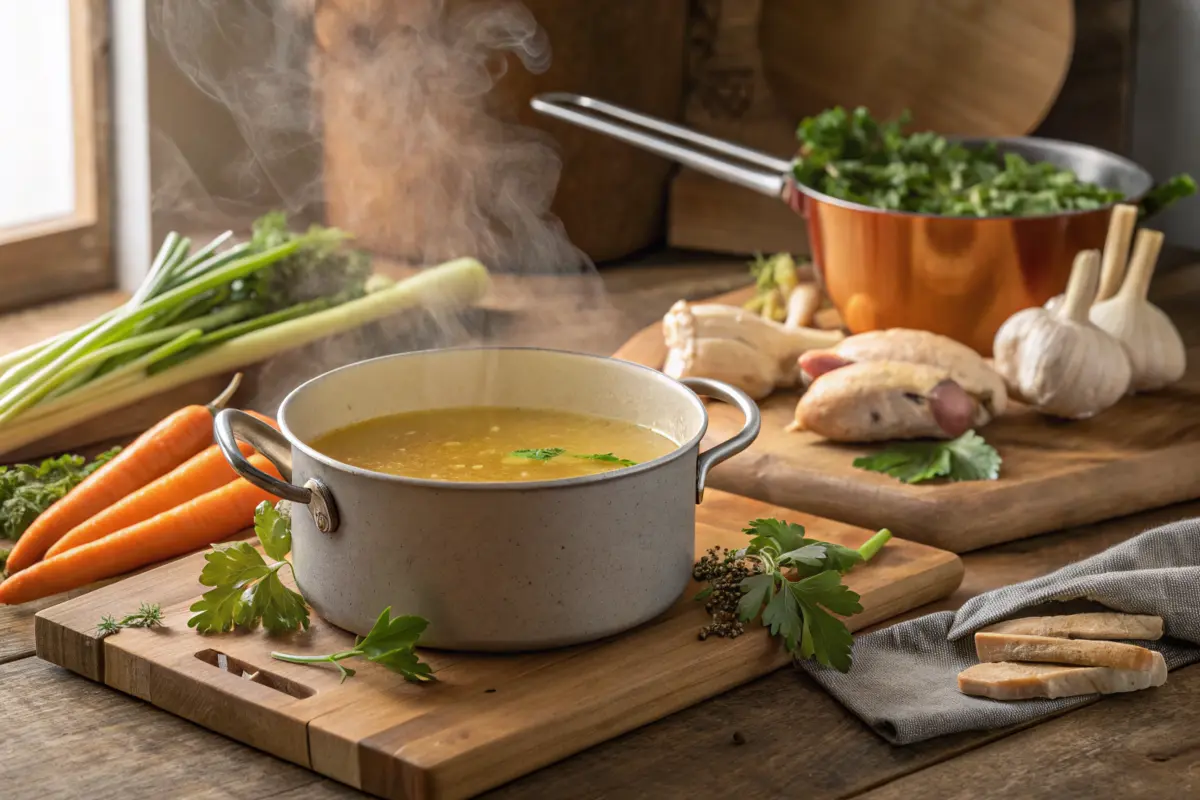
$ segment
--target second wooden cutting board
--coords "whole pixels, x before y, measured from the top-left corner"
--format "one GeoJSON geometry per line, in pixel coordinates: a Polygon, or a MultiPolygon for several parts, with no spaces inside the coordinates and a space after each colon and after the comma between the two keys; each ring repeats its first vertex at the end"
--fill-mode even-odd
{"type": "MultiPolygon", "coordinates": [[[[831,443],[811,433],[784,431],[792,421],[798,393],[780,392],[761,402],[763,430],[751,448],[716,468],[710,478],[710,486],[870,528],[888,527],[897,535],[959,553],[1068,527],[1090,523],[1200,497],[1200,415],[1200,372],[1193,365],[1183,382],[1161,392],[1124,398],[1118,405],[1089,421],[1063,422],[1051,420],[1020,407],[979,431],[1003,458],[1000,480],[906,485],[890,477],[853,468],[854,458],[881,450],[885,445],[846,445],[831,443]]],[[[655,323],[636,335],[614,355],[619,358],[661,369],[666,353],[660,326],[655,323]]],[[[709,439],[720,441],[740,428],[740,417],[726,405],[710,404],[709,439]]],[[[748,288],[703,301],[738,305],[751,295],[748,288]]]]}

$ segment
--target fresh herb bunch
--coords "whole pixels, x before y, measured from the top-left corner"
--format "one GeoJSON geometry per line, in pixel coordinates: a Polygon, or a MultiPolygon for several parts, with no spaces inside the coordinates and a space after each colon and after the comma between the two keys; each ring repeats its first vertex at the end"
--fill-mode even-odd
{"type": "Polygon", "coordinates": [[[912,484],[942,478],[952,481],[998,480],[1002,459],[998,452],[972,429],[954,439],[947,441],[918,441],[894,443],[884,450],[869,456],[855,458],[853,467],[889,475],[905,483],[912,484]]]}
{"type": "Polygon", "coordinates": [[[285,568],[292,569],[291,564],[284,559],[291,546],[290,521],[283,501],[275,507],[265,501],[255,509],[254,529],[264,551],[273,561],[268,562],[250,542],[241,541],[215,546],[205,557],[206,564],[201,573],[200,583],[212,588],[189,608],[193,613],[187,624],[202,633],[226,632],[236,627],[249,630],[261,624],[269,633],[283,633],[310,628],[309,612],[302,595],[284,585],[279,573],[285,568]]]}
{"type": "MultiPolygon", "coordinates": [[[[851,111],[837,107],[801,121],[796,134],[801,143],[794,167],[796,181],[830,196],[878,208],[939,215],[975,217],[1040,215],[1101,208],[1123,199],[1123,193],[1080,180],[1073,172],[1046,162],[1031,163],[1015,153],[1001,154],[994,144],[969,149],[930,131],[903,133],[911,118],[906,111],[897,119],[880,122],[861,106],[851,111]]],[[[1142,201],[1147,214],[1196,191],[1191,177],[1177,176],[1156,189],[1142,201]]]]}
{"type": "Polygon", "coordinates": [[[0,538],[17,540],[38,516],[97,469],[117,455],[121,448],[116,447],[99,455],[90,462],[81,456],[68,454],[45,460],[39,465],[20,464],[10,467],[0,467],[0,538]]]}
{"type": "Polygon", "coordinates": [[[162,611],[159,604],[142,603],[137,611],[118,619],[110,615],[104,616],[97,627],[97,632],[100,638],[104,638],[126,628],[144,628],[157,627],[162,624],[162,611]]]}
{"type": "Polygon", "coordinates": [[[841,583],[841,575],[873,557],[893,535],[884,528],[856,550],[832,543],[806,538],[803,526],[775,519],[755,519],[743,532],[752,537],[746,547],[736,550],[712,548],[695,564],[693,576],[709,585],[697,595],[713,618],[699,633],[701,640],[710,635],[734,638],[744,632],[745,624],[759,616],[772,635],[781,638],[787,651],[799,659],[814,658],[820,663],[846,673],[852,664],[852,635],[835,614],[846,616],[862,611],[858,595],[841,583]]]}
{"type": "Polygon", "coordinates": [[[270,655],[277,660],[300,664],[332,663],[341,673],[342,682],[355,674],[355,670],[341,664],[343,660],[360,657],[381,665],[401,675],[410,682],[424,683],[435,680],[430,666],[421,661],[415,650],[415,646],[427,625],[427,621],[418,616],[406,616],[392,617],[388,606],[380,615],[366,637],[357,638],[354,647],[347,650],[324,655],[308,656],[274,652],[270,655]]]}

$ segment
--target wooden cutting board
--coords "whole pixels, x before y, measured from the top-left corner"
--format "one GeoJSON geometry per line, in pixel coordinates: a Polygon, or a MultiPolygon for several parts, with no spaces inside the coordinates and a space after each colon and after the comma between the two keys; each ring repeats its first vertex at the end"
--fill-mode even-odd
{"type": "MultiPolygon", "coordinates": [[[[1053,421],[1020,406],[980,431],[1004,458],[998,481],[906,485],[890,477],[853,468],[852,461],[884,446],[834,444],[809,433],[783,430],[792,421],[798,393],[780,392],[759,403],[763,419],[762,431],[752,447],[716,468],[708,481],[714,487],[868,528],[886,527],[901,536],[959,553],[1077,525],[1081,525],[1200,497],[1200,365],[1195,358],[1183,382],[1156,394],[1131,396],[1090,421],[1053,421]]],[[[663,365],[667,351],[657,323],[636,334],[614,355],[658,369],[663,365]]],[[[739,414],[727,405],[711,403],[708,441],[730,437],[743,425],[739,414]]],[[[704,301],[740,305],[753,291],[744,289],[704,301]]]]}
{"type": "MultiPolygon", "coordinates": [[[[353,664],[359,674],[340,684],[335,671],[272,660],[271,650],[315,654],[347,649],[354,637],[317,619],[307,634],[273,640],[261,633],[202,636],[187,628],[188,607],[205,589],[197,583],[204,557],[197,554],[132,577],[38,613],[36,620],[37,655],[230,737],[376,795],[391,798],[459,798],[483,791],[784,666],[789,659],[760,626],[733,640],[696,637],[708,615],[692,598],[696,585],[665,615],[631,632],[601,642],[554,651],[500,656],[425,651],[424,656],[436,669],[439,683],[418,687],[373,664],[353,664]],[[160,602],[165,613],[165,629],[126,631],[98,641],[94,628],[104,614],[123,614],[144,602],[160,602]]],[[[848,574],[846,583],[861,595],[864,611],[847,621],[855,631],[952,593],[963,577],[962,561],[951,553],[895,538],[870,563],[848,574]]],[[[746,541],[740,530],[753,517],[779,517],[805,525],[813,536],[857,547],[869,536],[869,531],[712,490],[697,513],[696,552],[746,541]]],[[[487,591],[467,582],[463,591],[487,591]]]]}

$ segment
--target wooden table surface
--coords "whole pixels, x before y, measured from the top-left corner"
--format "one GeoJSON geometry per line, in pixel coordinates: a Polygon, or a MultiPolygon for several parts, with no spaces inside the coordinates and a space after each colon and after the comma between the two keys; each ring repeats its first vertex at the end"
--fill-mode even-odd
{"type": "MultiPolygon", "coordinates": [[[[786,669],[527,776],[487,795],[498,798],[747,797],[861,798],[1084,799],[1118,797],[1168,799],[1200,796],[1200,666],[1173,671],[1165,688],[1112,697],[1032,727],[953,736],[901,748],[884,743],[799,671],[786,669]]],[[[246,747],[34,658],[32,620],[39,604],[0,611],[0,798],[33,798],[286,798],[290,800],[361,797],[360,793],[246,747]]],[[[609,353],[681,297],[700,298],[729,290],[748,281],[740,262],[659,257],[602,272],[607,299],[591,281],[585,291],[564,288],[562,280],[539,279],[532,299],[504,280],[479,324],[491,340],[609,353]]],[[[1199,501],[967,554],[965,583],[951,598],[916,613],[958,606],[971,595],[1045,573],[1094,553],[1159,523],[1200,515],[1199,501]]],[[[1200,362],[1200,265],[1162,274],[1152,297],[1181,324],[1194,363],[1200,362]]],[[[90,313],[112,297],[34,313],[16,323],[0,320],[0,347],[18,346],[32,327],[64,327],[73,314],[90,313]]]]}

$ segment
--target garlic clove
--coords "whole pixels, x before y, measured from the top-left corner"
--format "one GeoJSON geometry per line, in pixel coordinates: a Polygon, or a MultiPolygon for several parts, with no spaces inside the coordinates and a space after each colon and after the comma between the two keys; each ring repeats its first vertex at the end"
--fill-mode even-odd
{"type": "Polygon", "coordinates": [[[1139,232],[1127,276],[1116,295],[1093,306],[1088,313],[1091,322],[1120,341],[1125,348],[1131,365],[1131,391],[1155,391],[1180,380],[1186,372],[1186,348],[1178,331],[1168,316],[1146,299],[1155,264],[1164,239],[1162,232],[1144,229],[1139,232]]]}

